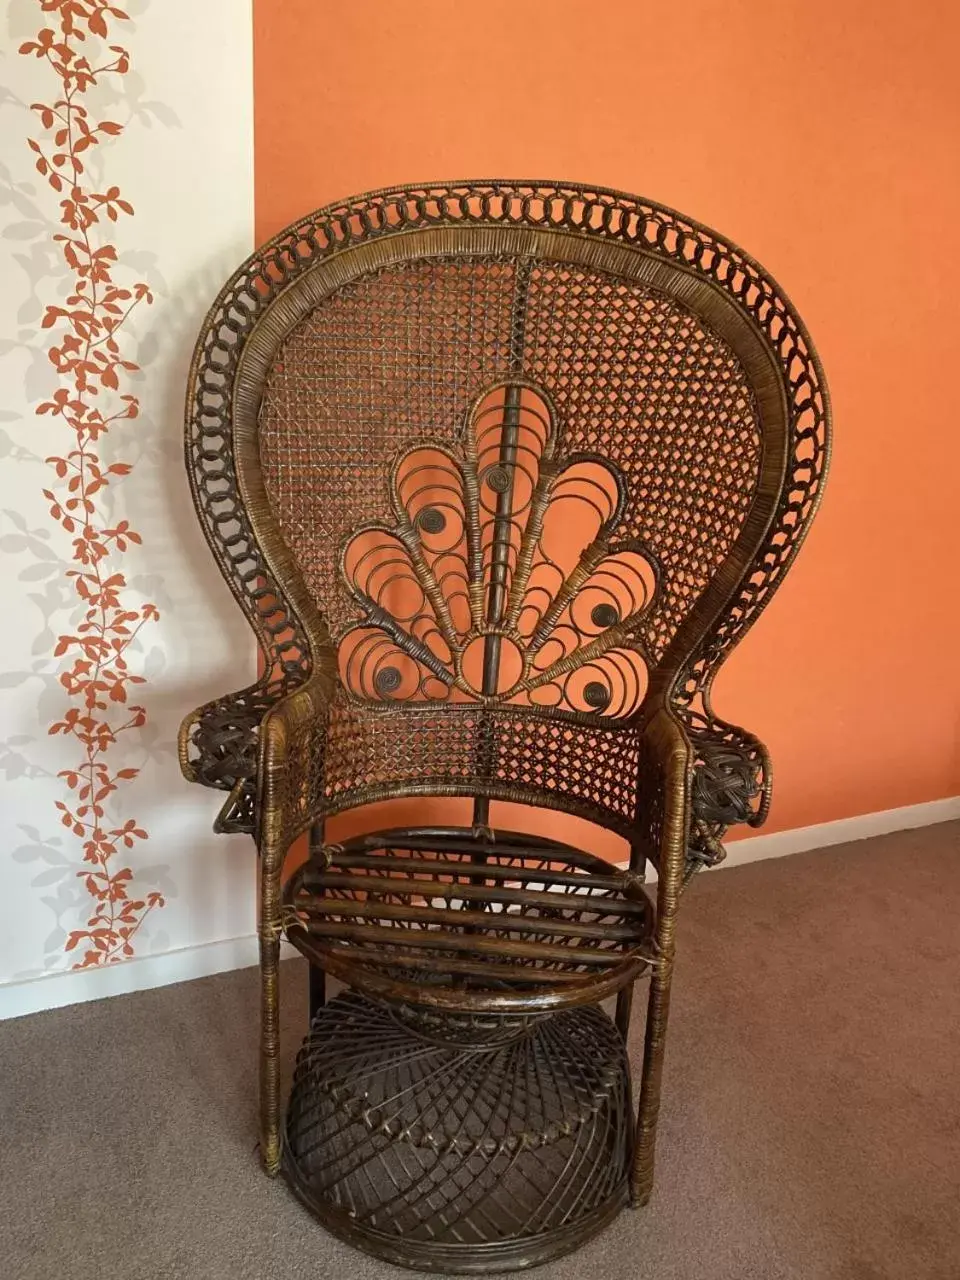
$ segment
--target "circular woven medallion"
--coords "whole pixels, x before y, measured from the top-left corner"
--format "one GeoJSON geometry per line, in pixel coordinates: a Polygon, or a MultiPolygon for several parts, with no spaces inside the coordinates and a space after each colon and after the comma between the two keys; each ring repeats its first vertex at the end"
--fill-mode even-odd
{"type": "Polygon", "coordinates": [[[599,681],[591,681],[584,686],[583,693],[583,698],[586,704],[593,709],[602,710],[608,705],[611,699],[611,694],[606,685],[599,681]]]}
{"type": "Polygon", "coordinates": [[[417,518],[417,523],[420,529],[429,534],[436,534],[442,532],[446,525],[446,518],[440,509],[432,507],[426,507],[417,518]]]}
{"type": "Polygon", "coordinates": [[[486,483],[490,489],[499,494],[504,493],[509,489],[511,482],[510,472],[505,467],[498,465],[490,468],[487,472],[484,478],[486,483]]]}
{"type": "Polygon", "coordinates": [[[597,627],[609,628],[620,621],[620,615],[618,609],[611,604],[602,602],[594,606],[591,612],[591,620],[597,627]]]}
{"type": "Polygon", "coordinates": [[[384,695],[393,693],[401,686],[401,672],[394,666],[386,666],[379,669],[374,677],[374,687],[379,694],[384,695]]]}

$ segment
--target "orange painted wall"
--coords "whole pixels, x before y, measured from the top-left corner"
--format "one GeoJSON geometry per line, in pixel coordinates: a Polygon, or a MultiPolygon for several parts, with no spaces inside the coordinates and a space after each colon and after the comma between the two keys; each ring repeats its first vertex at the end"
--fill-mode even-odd
{"type": "Polygon", "coordinates": [[[955,67],[960,11],[952,0],[906,5],[900,0],[688,0],[673,13],[662,4],[589,5],[582,0],[422,0],[352,7],[319,0],[255,0],[256,220],[260,240],[313,207],[364,189],[413,180],[495,175],[569,178],[624,188],[679,208],[739,241],[783,283],[812,330],[835,400],[835,460],[822,511],[785,588],[724,670],[716,689],[718,710],[764,736],[774,755],[778,783],[769,829],[790,828],[960,793],[957,565],[960,519],[952,492],[960,462],[957,416],[960,187],[960,92],[955,67]]]}

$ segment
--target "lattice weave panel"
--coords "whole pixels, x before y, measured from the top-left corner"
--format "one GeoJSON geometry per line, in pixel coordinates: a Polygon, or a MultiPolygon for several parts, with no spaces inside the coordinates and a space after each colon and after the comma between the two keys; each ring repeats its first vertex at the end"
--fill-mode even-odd
{"type": "MultiPolygon", "coordinates": [[[[617,533],[651,547],[660,571],[658,593],[634,633],[652,662],[658,658],[741,530],[755,487],[761,446],[752,394],[742,366],[727,344],[670,297],[599,271],[546,262],[529,265],[520,366],[511,351],[511,312],[517,287],[518,261],[480,257],[417,261],[383,268],[340,289],[299,323],[283,343],[269,372],[260,417],[260,455],[266,487],[280,526],[313,597],[336,635],[361,618],[343,580],[338,558],[353,533],[390,510],[389,471],[402,448],[429,441],[462,455],[473,402],[493,384],[518,375],[543,389],[556,405],[559,455],[584,453],[611,460],[625,478],[626,503],[617,533]]],[[[476,774],[475,720],[448,725],[438,716],[413,747],[409,730],[358,705],[343,709],[326,761],[327,793],[354,792],[395,779],[439,783],[476,774]]],[[[618,773],[631,749],[597,727],[591,735],[592,751],[564,749],[571,739],[516,715],[511,734],[497,735],[509,760],[503,773],[542,793],[558,788],[629,823],[634,803],[616,793],[636,775],[618,773]],[[560,756],[572,757],[572,773],[561,767],[560,756]]]]}
{"type": "Polygon", "coordinates": [[[511,369],[509,344],[516,261],[420,261],[383,269],[337,292],[298,326],[282,345],[268,379],[260,421],[261,457],[265,480],[287,541],[334,633],[357,616],[338,579],[337,558],[342,544],[360,523],[381,517],[388,501],[388,466],[402,446],[428,438],[459,447],[471,404],[483,390],[517,372],[549,392],[559,411],[562,449],[595,452],[615,462],[627,476],[629,499],[622,526],[624,536],[645,540],[657,554],[663,571],[663,595],[646,625],[651,653],[660,653],[740,531],[756,485],[760,446],[752,395],[742,367],[726,343],[671,299],[597,271],[545,263],[530,271],[522,370],[511,369]]]}

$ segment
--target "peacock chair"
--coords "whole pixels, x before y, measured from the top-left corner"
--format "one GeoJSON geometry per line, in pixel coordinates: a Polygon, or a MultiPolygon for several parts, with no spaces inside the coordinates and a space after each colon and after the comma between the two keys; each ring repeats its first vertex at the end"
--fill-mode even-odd
{"type": "Polygon", "coordinates": [[[777,284],[737,246],[674,211],[622,193],[561,183],[487,180],[404,187],[360,196],[304,217],[252,255],[224,286],[204,324],[189,375],[185,456],[197,512],[213,554],[258,637],[262,672],[254,685],[204,704],[184,721],[179,744],[185,777],[226,792],[217,829],[253,834],[258,849],[261,998],[260,1153],[267,1172],[279,1171],[330,1230],[376,1256],[425,1270],[476,1272],[531,1266],[574,1249],[627,1205],[649,1200],[678,908],[690,877],[721,859],[728,826],[764,822],[772,794],[769,758],[758,738],[714,714],[709,691],[718,667],[768,602],[795,557],[819,501],[828,459],[829,406],[822,371],[806,330],[777,284]],[[466,796],[464,825],[394,828],[329,843],[325,820],[373,802],[406,797],[466,796]],[[311,1020],[284,1110],[279,1081],[278,960],[284,936],[310,962],[311,1020]],[[490,803],[514,801],[588,820],[624,839],[624,866],[562,841],[500,828],[490,803]],[[635,981],[646,975],[650,988],[638,1105],[634,1106],[625,1044],[635,981]],[[308,831],[308,858],[290,872],[287,851],[308,831]],[[325,1000],[324,973],[344,983],[344,993],[325,1000]]]}

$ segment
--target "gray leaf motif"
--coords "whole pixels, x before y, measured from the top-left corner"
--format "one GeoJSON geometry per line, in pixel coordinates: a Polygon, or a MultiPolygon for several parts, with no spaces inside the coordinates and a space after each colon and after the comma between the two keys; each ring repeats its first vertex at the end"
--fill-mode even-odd
{"type": "Polygon", "coordinates": [[[18,574],[18,580],[25,582],[33,582],[46,579],[58,573],[60,568],[59,563],[42,562],[29,565],[18,574]]]}
{"type": "Polygon", "coordinates": [[[23,194],[23,188],[5,182],[0,188],[0,205],[8,206],[12,205],[15,210],[22,215],[23,219],[27,221],[35,221],[40,220],[42,216],[34,201],[27,195],[23,194]]]}
{"type": "Polygon", "coordinates": [[[155,330],[150,330],[144,336],[138,345],[137,352],[137,361],[144,369],[154,362],[159,352],[160,346],[159,337],[155,330]]]}
{"type": "Polygon", "coordinates": [[[31,38],[36,35],[37,25],[37,8],[35,0],[8,0],[7,9],[7,31],[12,39],[17,40],[31,38]]]}
{"type": "Polygon", "coordinates": [[[42,536],[37,536],[30,532],[23,534],[8,534],[0,536],[0,551],[7,553],[13,553],[28,551],[34,558],[45,561],[58,560],[56,554],[46,543],[42,536]]]}
{"type": "Polygon", "coordinates": [[[154,645],[148,651],[142,665],[142,673],[151,685],[165,672],[167,665],[167,656],[163,648],[158,645],[154,645]]]}
{"type": "Polygon", "coordinates": [[[45,223],[38,221],[20,221],[7,224],[0,233],[4,238],[14,240],[32,240],[47,234],[48,229],[45,223]]]}
{"type": "Polygon", "coordinates": [[[68,936],[66,932],[62,927],[58,925],[47,936],[42,947],[46,956],[61,949],[66,941],[68,936]]]}
{"type": "Polygon", "coordinates": [[[165,898],[172,899],[176,898],[178,894],[177,886],[171,877],[171,868],[164,864],[152,864],[137,867],[134,884],[140,881],[150,884],[163,894],[165,898]]]}
{"type": "Polygon", "coordinates": [[[151,115],[162,125],[167,128],[181,128],[182,124],[177,114],[169,105],[159,101],[151,101],[147,102],[141,102],[138,114],[144,115],[144,123],[150,123],[145,118],[147,114],[151,115]]]}
{"type": "Polygon", "coordinates": [[[48,654],[54,646],[56,642],[56,637],[50,627],[46,627],[36,635],[31,645],[31,655],[48,654]]]}
{"type": "Polygon", "coordinates": [[[83,903],[86,895],[84,889],[71,877],[60,882],[54,895],[46,895],[40,896],[39,901],[53,910],[59,920],[61,913],[66,909],[77,907],[83,903]]]}
{"type": "Polygon", "coordinates": [[[67,877],[72,877],[74,873],[70,867],[51,867],[31,879],[30,884],[32,888],[43,887],[61,882],[67,877]]]}
{"type": "Polygon", "coordinates": [[[28,761],[23,756],[13,752],[2,752],[0,756],[0,769],[8,781],[14,781],[19,778],[27,776],[29,767],[28,761]]]}
{"type": "MultiPolygon", "coordinates": [[[[37,455],[25,449],[4,430],[0,429],[0,458],[10,458],[17,461],[25,461],[38,462],[42,460],[37,455]]],[[[1,420],[12,421],[20,421],[20,415],[12,415],[8,416],[0,415],[1,420]]]]}
{"type": "Polygon", "coordinates": [[[127,72],[124,82],[124,97],[132,106],[141,100],[146,87],[144,77],[137,71],[132,69],[127,72]]]}
{"type": "MultiPolygon", "coordinates": [[[[26,599],[37,608],[43,620],[45,630],[53,632],[53,619],[64,613],[71,614],[77,609],[76,595],[69,582],[57,576],[46,581],[42,590],[27,593],[26,599]]],[[[31,653],[43,652],[33,646],[31,653]]],[[[45,653],[52,654],[52,646],[45,653]]],[[[62,622],[58,622],[62,631],[62,622]]]]}
{"type": "Polygon", "coordinates": [[[164,578],[160,575],[138,574],[129,579],[129,585],[131,589],[139,593],[145,598],[156,604],[161,608],[173,609],[173,599],[166,587],[164,578]]]}
{"type": "Polygon", "coordinates": [[[22,829],[32,836],[32,843],[19,846],[12,851],[11,856],[15,862],[26,864],[40,860],[45,862],[50,866],[71,869],[71,864],[65,855],[56,847],[59,842],[58,838],[52,837],[45,841],[41,840],[35,828],[25,828],[21,825],[22,829]]]}
{"type": "Polygon", "coordinates": [[[43,310],[42,302],[36,297],[30,297],[19,308],[17,314],[17,322],[20,324],[28,324],[40,318],[43,310]]]}
{"type": "Polygon", "coordinates": [[[153,251],[140,249],[130,249],[124,251],[123,260],[125,265],[138,274],[141,278],[150,282],[153,292],[158,295],[170,293],[165,277],[162,273],[160,261],[157,254],[153,251]]]}
{"type": "Polygon", "coordinates": [[[21,751],[14,747],[15,738],[11,738],[4,742],[0,741],[0,771],[9,782],[18,778],[33,779],[47,778],[51,775],[49,771],[35,764],[21,751]]]}
{"type": "Polygon", "coordinates": [[[25,519],[22,514],[14,509],[9,508],[5,508],[3,514],[7,521],[23,533],[28,533],[29,527],[25,519]]]}
{"type": "Polygon", "coordinates": [[[140,729],[140,743],[144,752],[144,767],[149,761],[164,767],[166,762],[164,758],[176,754],[176,745],[175,735],[171,735],[169,727],[165,725],[162,733],[160,728],[155,721],[150,721],[140,729]]]}
{"type": "Polygon", "coordinates": [[[30,351],[30,361],[24,380],[24,392],[28,401],[32,402],[48,395],[56,383],[56,377],[46,352],[39,349],[30,351]]]}
{"type": "MultiPolygon", "coordinates": [[[[32,242],[21,251],[11,254],[12,258],[22,270],[30,287],[30,299],[43,306],[39,290],[43,289],[43,298],[49,300],[55,291],[55,284],[69,275],[69,269],[63,257],[56,252],[56,245],[47,237],[41,240],[32,242]]],[[[27,323],[26,316],[19,316],[19,323],[23,324],[27,323]]]]}

